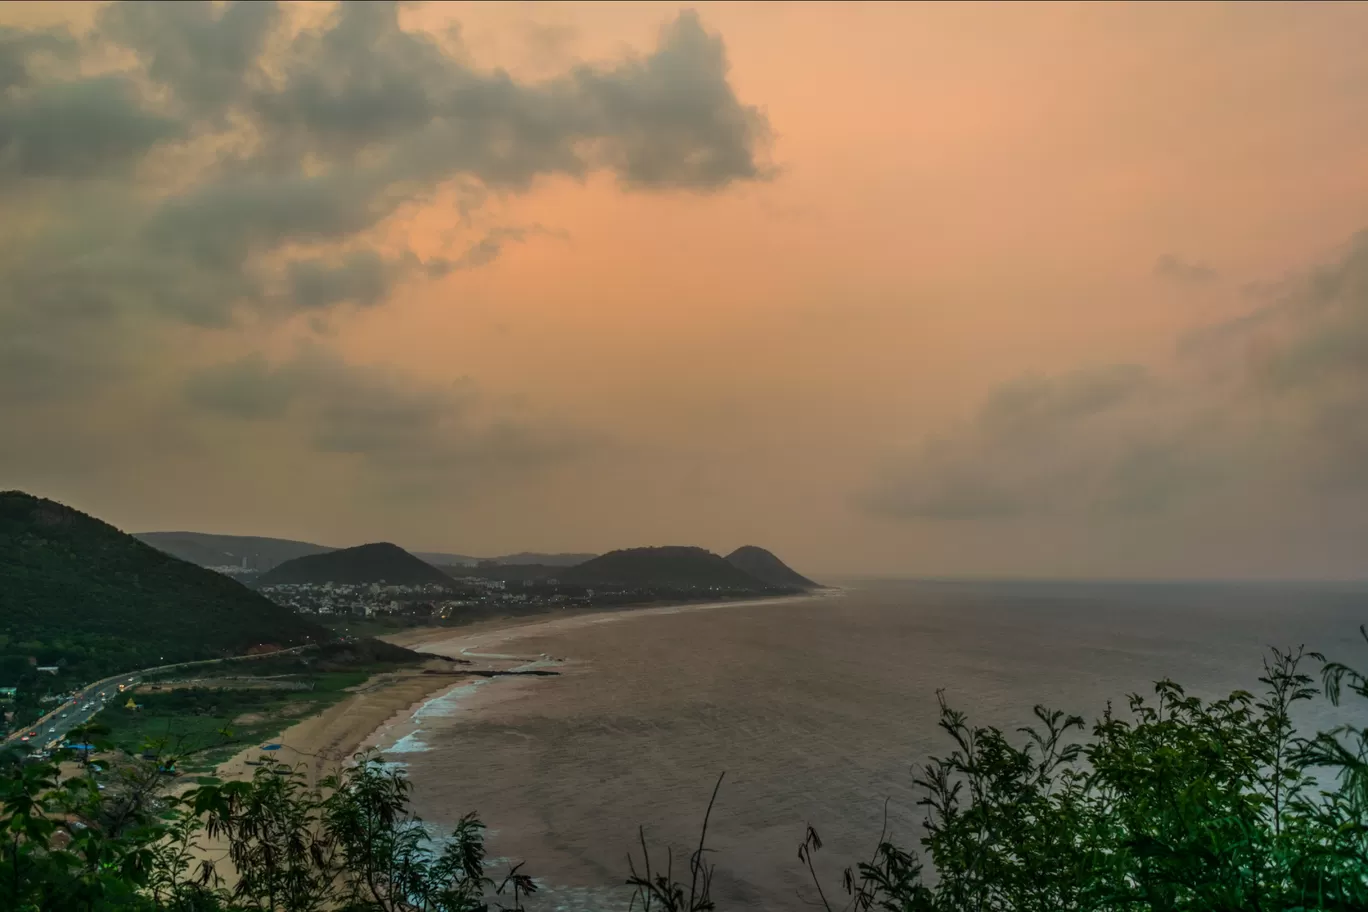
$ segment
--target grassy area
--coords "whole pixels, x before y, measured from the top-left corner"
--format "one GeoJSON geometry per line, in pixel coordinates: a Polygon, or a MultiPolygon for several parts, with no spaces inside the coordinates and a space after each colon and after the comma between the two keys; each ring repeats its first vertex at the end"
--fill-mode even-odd
{"type": "Polygon", "coordinates": [[[134,695],[140,709],[130,710],[116,702],[96,716],[95,723],[107,727],[109,734],[101,737],[119,749],[133,754],[151,746],[186,758],[181,762],[188,769],[208,769],[249,745],[271,739],[297,720],[318,712],[348,695],[347,688],[361,684],[372,674],[368,670],[326,672],[309,679],[312,690],[288,689],[195,687],[134,695]]]}
{"type": "Polygon", "coordinates": [[[194,680],[180,687],[171,679],[148,685],[166,689],[131,694],[140,708],[134,711],[124,707],[129,695],[122,695],[94,718],[94,722],[109,729],[101,738],[121,750],[136,754],[151,745],[184,758],[182,764],[186,770],[208,769],[247,746],[269,740],[300,719],[316,713],[346,697],[349,690],[375,674],[404,667],[419,659],[413,652],[371,641],[351,644],[330,644],[308,654],[264,658],[251,662],[229,663],[196,669],[194,680]],[[243,677],[250,673],[251,684],[245,687],[243,677]],[[217,685],[213,677],[225,678],[217,685]]]}

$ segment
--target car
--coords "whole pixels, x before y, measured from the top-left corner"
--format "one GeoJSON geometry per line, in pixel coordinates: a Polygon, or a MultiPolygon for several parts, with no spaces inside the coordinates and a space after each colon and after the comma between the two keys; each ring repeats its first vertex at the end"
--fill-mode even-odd
{"type": "Polygon", "coordinates": [[[22,736],[21,735],[20,741],[22,742],[26,742],[29,740],[29,736],[26,734],[22,736]]]}
{"type": "Polygon", "coordinates": [[[49,727],[48,732],[50,734],[52,734],[56,732],[56,727],[49,727]]]}

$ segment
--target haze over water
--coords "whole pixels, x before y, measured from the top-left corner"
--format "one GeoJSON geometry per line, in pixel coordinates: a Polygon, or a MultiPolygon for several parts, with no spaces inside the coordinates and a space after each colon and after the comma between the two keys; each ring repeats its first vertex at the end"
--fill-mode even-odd
{"type": "MultiPolygon", "coordinates": [[[[900,845],[914,847],[922,818],[910,767],[950,748],[937,726],[937,688],[975,723],[1011,728],[1030,723],[1034,703],[1083,715],[1091,725],[1110,698],[1124,714],[1129,692],[1151,694],[1153,681],[1169,676],[1206,699],[1244,688],[1256,691],[1266,645],[1306,646],[1357,667],[1368,665],[1368,650],[1356,628],[1368,620],[1368,586],[1038,583],[877,582],[850,584],[844,596],[795,602],[619,614],[591,623],[572,618],[522,631],[454,640],[433,651],[482,650],[512,655],[565,657],[562,677],[498,680],[433,703],[403,746],[420,749],[389,755],[410,765],[418,810],[433,823],[449,824],[474,809],[490,827],[491,854],[522,860],[547,892],[534,897],[534,909],[625,909],[626,853],[637,849],[637,826],[644,824],[658,863],[671,843],[683,873],[716,776],[726,773],[708,835],[718,869],[714,892],[722,908],[801,909],[816,898],[795,853],[806,823],[814,824],[827,846],[818,856],[827,892],[839,891],[839,869],[869,855],[879,834],[887,798],[889,827],[900,845]]],[[[1305,720],[1321,727],[1336,715],[1317,711],[1305,720]]]]}

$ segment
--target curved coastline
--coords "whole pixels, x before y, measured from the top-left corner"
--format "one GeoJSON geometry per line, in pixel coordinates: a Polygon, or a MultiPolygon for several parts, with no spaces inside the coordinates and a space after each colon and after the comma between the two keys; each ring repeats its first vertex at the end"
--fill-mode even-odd
{"type": "MultiPolygon", "coordinates": [[[[579,613],[561,617],[540,616],[491,620],[461,628],[439,627],[420,628],[381,638],[389,642],[439,657],[420,668],[378,675],[365,682],[348,698],[285,729],[275,741],[282,746],[275,758],[292,765],[304,764],[313,780],[322,777],[364,750],[377,749],[389,762],[402,763],[402,754],[427,749],[421,737],[423,721],[447,717],[467,708],[472,698],[494,681],[523,681],[518,685],[500,685],[499,692],[510,693],[527,685],[531,676],[495,676],[491,673],[574,670],[575,662],[548,656],[519,656],[495,648],[510,641],[583,627],[657,615],[788,603],[841,596],[844,590],[827,588],[797,595],[711,602],[652,605],[579,613]],[[452,672],[447,658],[473,660],[459,672],[452,672]]],[[[250,778],[262,751],[255,744],[219,765],[216,774],[225,779],[250,778]]]]}
{"type": "MultiPolygon", "coordinates": [[[[837,597],[845,593],[841,589],[825,588],[802,594],[751,599],[635,606],[631,608],[580,613],[564,617],[538,617],[493,621],[470,628],[427,628],[383,638],[387,641],[433,655],[484,662],[485,667],[515,674],[549,670],[573,672],[579,666],[571,659],[542,655],[519,655],[496,650],[507,642],[604,624],[661,615],[765,605],[781,605],[818,598],[837,597]]],[[[512,678],[524,683],[510,686],[508,677],[465,681],[432,695],[419,705],[400,711],[363,741],[362,747],[378,749],[393,764],[403,761],[390,755],[426,751],[422,725],[425,718],[445,718],[467,709],[477,695],[493,698],[483,687],[497,680],[505,681],[498,692],[512,696],[513,689],[528,686],[527,677],[512,678]]]]}

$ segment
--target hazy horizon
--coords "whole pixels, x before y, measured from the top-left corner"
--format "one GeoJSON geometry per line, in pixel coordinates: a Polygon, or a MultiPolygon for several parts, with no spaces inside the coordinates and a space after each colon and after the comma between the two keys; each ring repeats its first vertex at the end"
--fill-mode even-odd
{"type": "Polygon", "coordinates": [[[920,4],[706,3],[76,4],[0,5],[0,485],[61,501],[126,530],[182,530],[468,554],[599,552],[648,544],[761,545],[810,577],[1357,580],[1368,540],[1368,62],[1368,3],[920,4]]]}

